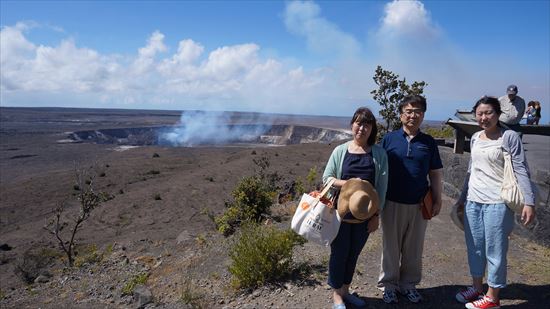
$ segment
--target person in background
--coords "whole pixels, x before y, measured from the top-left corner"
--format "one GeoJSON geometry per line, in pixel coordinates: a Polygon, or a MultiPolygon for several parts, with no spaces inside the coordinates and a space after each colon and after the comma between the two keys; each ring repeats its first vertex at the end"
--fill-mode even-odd
{"type": "Polygon", "coordinates": [[[535,101],[530,101],[527,106],[527,108],[525,112],[526,122],[526,124],[531,125],[535,122],[535,112],[536,114],[535,105],[535,101]]]}
{"type": "Polygon", "coordinates": [[[535,125],[539,125],[539,122],[541,118],[541,108],[540,103],[539,101],[535,101],[535,118],[534,123],[535,125]]]}
{"type": "Polygon", "coordinates": [[[519,123],[521,119],[524,114],[526,108],[524,99],[517,95],[518,89],[516,85],[511,85],[507,87],[507,94],[503,96],[498,99],[500,103],[502,113],[499,118],[499,120],[505,128],[511,129],[518,132],[519,127],[519,123]]]}
{"type": "Polygon", "coordinates": [[[478,123],[482,130],[475,133],[471,139],[471,156],[467,174],[461,195],[458,200],[459,207],[464,206],[464,228],[472,286],[456,294],[456,299],[470,309],[500,308],[499,291],[506,286],[508,239],[514,225],[514,212],[505,205],[500,195],[501,187],[504,177],[504,151],[511,155],[513,170],[524,198],[524,205],[521,215],[521,219],[525,225],[533,221],[535,215],[534,210],[534,193],[529,177],[529,172],[522,144],[518,134],[511,130],[506,130],[499,125],[499,119],[501,112],[499,101],[495,98],[486,96],[477,101],[473,109],[478,123]],[[488,292],[483,295],[483,277],[488,264],[488,292]]]}
{"type": "MultiPolygon", "coordinates": [[[[376,190],[379,196],[379,208],[383,210],[387,185],[388,169],[386,152],[383,148],[375,144],[377,135],[377,127],[376,120],[370,109],[361,106],[354,114],[350,122],[353,138],[354,139],[338,146],[333,150],[323,174],[323,182],[327,183],[331,178],[336,178],[333,188],[340,189],[349,179],[359,178],[370,182],[376,190]]],[[[333,309],[346,309],[345,302],[357,307],[366,307],[366,301],[350,293],[349,288],[355,271],[357,260],[370,234],[377,230],[379,226],[378,213],[371,218],[359,223],[348,223],[344,219],[341,223],[337,236],[331,244],[328,283],[332,288],[333,294],[333,309]]],[[[335,207],[338,207],[336,198],[335,207]]]]}
{"type": "Polygon", "coordinates": [[[422,133],[420,129],[427,107],[425,98],[419,95],[405,96],[399,105],[400,119],[403,125],[400,129],[386,134],[380,144],[387,151],[389,166],[389,176],[385,207],[381,212],[382,240],[382,247],[381,270],[377,287],[383,290],[383,301],[389,304],[398,302],[396,291],[402,292],[410,302],[417,303],[421,301],[422,297],[416,289],[416,285],[421,281],[422,271],[422,254],[427,221],[422,215],[420,202],[431,187],[433,198],[433,210],[432,215],[437,215],[441,208],[442,180],[442,164],[435,140],[429,135],[422,133]]]}

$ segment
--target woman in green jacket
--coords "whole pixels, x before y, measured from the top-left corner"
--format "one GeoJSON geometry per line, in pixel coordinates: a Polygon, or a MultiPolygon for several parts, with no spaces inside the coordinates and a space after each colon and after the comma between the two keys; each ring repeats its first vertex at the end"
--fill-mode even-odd
{"type": "MultiPolygon", "coordinates": [[[[323,175],[324,184],[331,178],[337,179],[332,186],[339,190],[349,179],[359,178],[370,182],[378,193],[380,210],[384,207],[388,176],[388,167],[386,151],[376,143],[377,129],[376,120],[371,110],[365,107],[360,107],[354,114],[350,122],[353,138],[354,139],[336,147],[332,153],[329,159],[323,175]]],[[[329,264],[329,274],[328,283],[333,289],[333,309],[345,309],[345,302],[361,308],[366,305],[364,300],[349,293],[349,287],[351,283],[359,255],[363,248],[370,233],[374,232],[379,226],[378,213],[367,220],[357,223],[357,219],[344,217],[337,236],[331,244],[331,252],[329,264]]]]}

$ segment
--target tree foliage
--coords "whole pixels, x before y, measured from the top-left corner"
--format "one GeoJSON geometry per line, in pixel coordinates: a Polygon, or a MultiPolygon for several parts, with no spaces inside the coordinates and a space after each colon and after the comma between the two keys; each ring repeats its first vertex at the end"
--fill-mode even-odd
{"type": "Polygon", "coordinates": [[[411,95],[419,95],[423,94],[424,89],[428,84],[423,81],[419,82],[415,80],[411,85],[407,84],[406,79],[399,79],[399,75],[387,70],[384,70],[381,66],[377,66],[373,80],[379,88],[371,91],[374,100],[380,104],[381,108],[379,112],[380,116],[385,120],[386,124],[383,131],[386,132],[398,129],[401,125],[399,118],[398,106],[404,96],[411,95]]]}

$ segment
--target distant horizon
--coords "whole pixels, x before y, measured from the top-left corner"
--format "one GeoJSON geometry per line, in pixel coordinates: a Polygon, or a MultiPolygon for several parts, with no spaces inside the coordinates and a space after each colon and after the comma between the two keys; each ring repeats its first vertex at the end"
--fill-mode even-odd
{"type": "MultiPolygon", "coordinates": [[[[151,109],[129,108],[112,108],[80,107],[73,107],[51,106],[0,106],[0,108],[31,109],[68,109],[80,110],[104,110],[139,111],[170,112],[195,112],[218,113],[236,113],[251,114],[268,115],[292,117],[310,117],[314,118],[319,117],[323,117],[340,118],[344,120],[349,121],[353,115],[345,116],[326,115],[302,114],[295,114],[275,113],[246,111],[214,110],[188,109],[151,109]]],[[[450,118],[457,118],[453,116],[446,119],[429,119],[425,118],[423,122],[442,122],[446,121],[450,118]]],[[[380,116],[375,114],[376,121],[384,121],[384,119],[380,116]]]]}

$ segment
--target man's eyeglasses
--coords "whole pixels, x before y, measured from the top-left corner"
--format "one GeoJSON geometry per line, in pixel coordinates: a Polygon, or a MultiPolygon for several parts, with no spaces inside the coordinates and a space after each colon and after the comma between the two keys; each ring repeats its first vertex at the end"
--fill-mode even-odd
{"type": "Polygon", "coordinates": [[[418,116],[422,115],[425,112],[421,109],[405,109],[402,113],[408,116],[412,116],[414,114],[418,116]]]}

